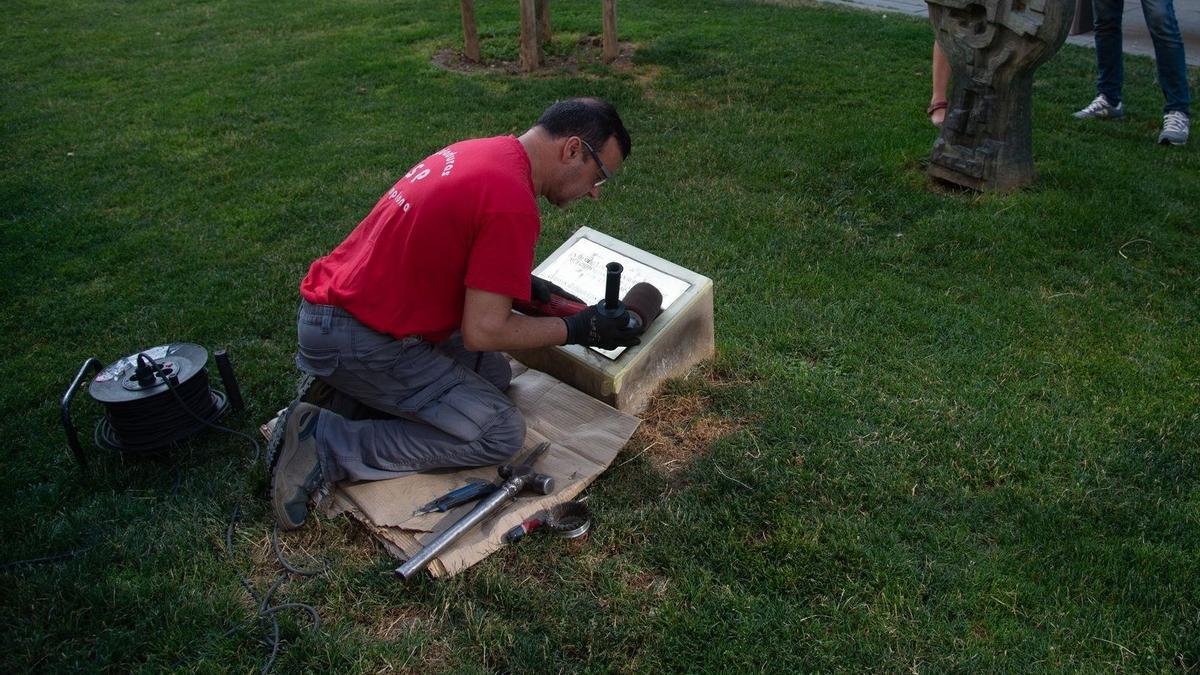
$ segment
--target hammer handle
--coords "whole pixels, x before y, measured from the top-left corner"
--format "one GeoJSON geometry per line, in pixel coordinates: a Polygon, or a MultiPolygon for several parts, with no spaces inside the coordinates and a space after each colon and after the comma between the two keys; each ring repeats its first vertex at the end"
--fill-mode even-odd
{"type": "Polygon", "coordinates": [[[523,489],[525,482],[524,476],[517,475],[507,480],[494,492],[482,501],[466,515],[443,532],[411,558],[394,571],[406,581],[423,569],[437,556],[468,531],[487,517],[510,499],[514,497],[523,489]]]}

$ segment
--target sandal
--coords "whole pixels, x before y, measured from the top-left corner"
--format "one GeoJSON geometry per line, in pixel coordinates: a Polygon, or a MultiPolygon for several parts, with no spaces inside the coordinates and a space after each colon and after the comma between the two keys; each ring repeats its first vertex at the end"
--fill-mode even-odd
{"type": "Polygon", "coordinates": [[[932,121],[932,117],[934,113],[940,110],[948,110],[948,101],[941,101],[931,104],[927,109],[927,114],[931,119],[931,123],[936,127],[940,128],[942,123],[934,122],[932,121]]]}

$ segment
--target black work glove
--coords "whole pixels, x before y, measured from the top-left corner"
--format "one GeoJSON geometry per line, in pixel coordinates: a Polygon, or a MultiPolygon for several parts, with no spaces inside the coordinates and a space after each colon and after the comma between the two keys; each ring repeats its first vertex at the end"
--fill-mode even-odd
{"type": "Polygon", "coordinates": [[[641,326],[629,327],[628,315],[624,315],[614,318],[607,318],[600,314],[595,306],[590,306],[573,316],[563,318],[567,328],[567,340],[564,344],[577,344],[585,346],[594,346],[604,349],[633,346],[640,343],[638,336],[642,331],[641,326]]]}
{"type": "Polygon", "coordinates": [[[531,299],[543,303],[549,303],[553,294],[575,302],[583,304],[583,300],[550,281],[531,275],[531,299]]]}

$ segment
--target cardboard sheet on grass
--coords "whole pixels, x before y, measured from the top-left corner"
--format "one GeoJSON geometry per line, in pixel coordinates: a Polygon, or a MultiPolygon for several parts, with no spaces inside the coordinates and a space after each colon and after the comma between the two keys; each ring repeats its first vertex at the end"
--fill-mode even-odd
{"type": "MultiPolygon", "coordinates": [[[[462,571],[502,547],[501,536],[513,527],[556,504],[574,498],[608,466],[635,431],[640,420],[592,398],[546,374],[512,362],[515,375],[508,393],[523,414],[527,423],[526,450],[545,440],[552,445],[534,467],[536,471],[554,476],[555,492],[544,496],[527,491],[463,537],[429,565],[428,570],[435,577],[446,577],[462,571]]],[[[413,515],[414,510],[437,497],[474,480],[498,480],[496,466],[417,474],[389,480],[339,485],[333,492],[327,511],[331,514],[347,513],[364,525],[394,556],[406,560],[476,505],[467,503],[444,513],[413,515]]]]}

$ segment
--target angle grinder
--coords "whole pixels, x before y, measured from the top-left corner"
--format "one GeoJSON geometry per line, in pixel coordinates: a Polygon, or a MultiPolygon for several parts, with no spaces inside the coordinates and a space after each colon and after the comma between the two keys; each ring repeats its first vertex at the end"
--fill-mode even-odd
{"type": "MultiPolygon", "coordinates": [[[[662,293],[654,286],[646,282],[636,283],[622,299],[619,294],[623,267],[620,263],[611,262],[606,265],[606,290],[604,299],[597,304],[598,311],[607,318],[626,316],[629,328],[642,331],[662,313],[662,293]]],[[[577,314],[587,308],[586,304],[573,297],[567,297],[558,293],[551,293],[549,301],[543,302],[533,298],[529,301],[514,300],[513,308],[527,315],[567,317],[577,314]]]]}

